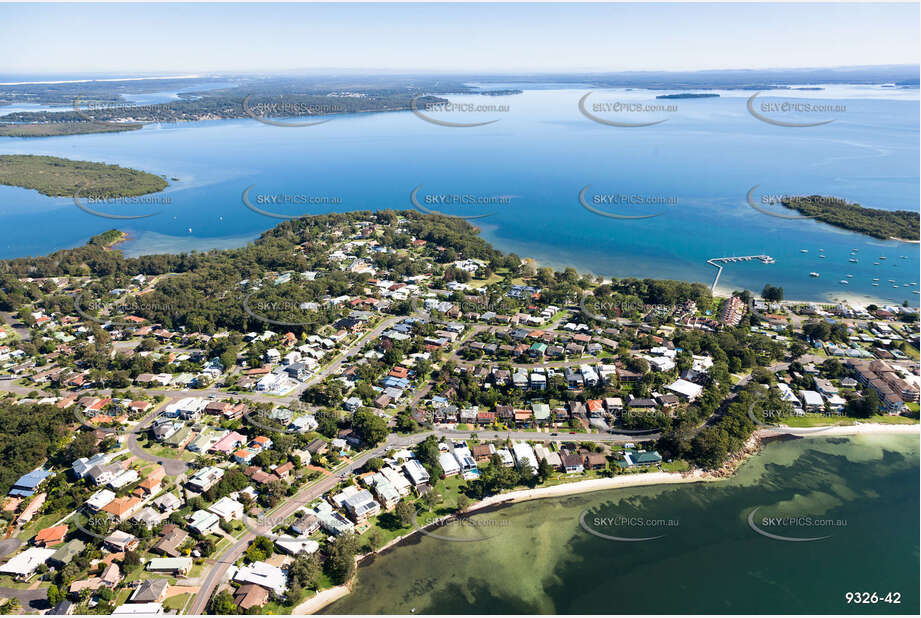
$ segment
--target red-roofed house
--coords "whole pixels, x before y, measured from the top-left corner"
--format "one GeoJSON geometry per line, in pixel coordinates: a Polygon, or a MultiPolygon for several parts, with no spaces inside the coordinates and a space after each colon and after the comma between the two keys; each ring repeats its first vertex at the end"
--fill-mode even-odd
{"type": "Polygon", "coordinates": [[[33,543],[37,546],[48,547],[62,543],[68,531],[68,527],[65,523],[64,525],[54,526],[40,530],[33,539],[33,543]]]}

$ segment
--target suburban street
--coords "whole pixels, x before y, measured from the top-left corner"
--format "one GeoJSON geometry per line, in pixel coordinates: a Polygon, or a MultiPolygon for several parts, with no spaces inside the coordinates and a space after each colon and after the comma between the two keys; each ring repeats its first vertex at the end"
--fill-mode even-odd
{"type": "MultiPolygon", "coordinates": [[[[424,439],[427,434],[418,434],[408,437],[391,437],[382,445],[359,456],[343,467],[304,488],[270,513],[274,521],[288,517],[300,508],[321,496],[340,482],[339,476],[352,473],[360,468],[373,457],[382,455],[391,449],[404,448],[424,439]]],[[[257,534],[248,530],[239,540],[221,553],[203,577],[200,588],[191,604],[185,612],[189,614],[204,614],[208,601],[218,585],[223,582],[228,568],[240,557],[257,534]]],[[[261,533],[269,532],[272,525],[267,525],[255,529],[261,533]]]]}

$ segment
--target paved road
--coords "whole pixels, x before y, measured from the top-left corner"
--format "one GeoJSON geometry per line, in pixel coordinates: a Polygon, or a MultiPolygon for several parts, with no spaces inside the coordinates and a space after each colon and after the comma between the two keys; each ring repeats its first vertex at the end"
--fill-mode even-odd
{"type": "MultiPolygon", "coordinates": [[[[404,448],[424,439],[427,433],[410,436],[393,436],[380,446],[359,456],[346,466],[306,487],[271,513],[272,520],[276,521],[288,517],[300,508],[321,496],[340,482],[339,476],[351,473],[363,466],[370,458],[382,455],[392,448],[404,448]]],[[[257,534],[248,530],[240,539],[221,554],[203,577],[201,586],[193,601],[188,607],[186,613],[198,615],[205,612],[208,602],[214,591],[224,580],[228,568],[241,556],[257,534]]],[[[272,526],[268,524],[255,529],[260,533],[268,533],[272,526]]]]}
{"type": "Polygon", "coordinates": [[[31,331],[20,319],[17,315],[9,312],[0,312],[0,321],[4,322],[14,332],[22,339],[27,341],[31,339],[31,331]]]}
{"type": "Polygon", "coordinates": [[[22,545],[22,541],[14,537],[0,540],[0,559],[14,552],[22,545]]]}
{"type": "Polygon", "coordinates": [[[565,430],[556,432],[503,431],[475,430],[435,429],[433,433],[437,436],[451,438],[469,438],[475,434],[479,440],[502,440],[509,438],[516,440],[529,441],[580,442],[584,441],[617,443],[652,440],[656,439],[660,436],[660,432],[616,433],[571,433],[565,430]]]}
{"type": "Polygon", "coordinates": [[[50,608],[47,598],[47,588],[42,588],[30,590],[26,590],[14,588],[0,587],[0,597],[13,598],[18,598],[21,604],[23,612],[27,611],[30,613],[50,608]]]}
{"type": "Polygon", "coordinates": [[[304,383],[305,388],[312,386],[338,371],[342,364],[349,359],[368,342],[378,338],[382,333],[403,320],[407,316],[394,316],[383,321],[376,327],[363,335],[348,347],[337,355],[332,362],[327,365],[323,370],[313,376],[304,383]]]}
{"type": "MultiPolygon", "coordinates": [[[[555,436],[544,432],[463,431],[443,429],[438,429],[405,436],[392,433],[381,446],[358,457],[347,466],[303,489],[271,514],[274,521],[288,517],[303,506],[318,498],[339,483],[340,476],[350,474],[362,467],[370,458],[382,455],[391,449],[408,448],[420,442],[430,435],[453,438],[466,438],[475,433],[479,439],[504,439],[552,441],[589,441],[616,443],[658,438],[658,433],[639,435],[595,433],[559,433],[555,436]]],[[[249,531],[220,555],[203,578],[201,588],[186,613],[191,614],[203,614],[211,595],[224,579],[229,566],[237,560],[256,536],[255,532],[249,531]]],[[[255,528],[260,533],[270,532],[271,525],[255,528]]]]}

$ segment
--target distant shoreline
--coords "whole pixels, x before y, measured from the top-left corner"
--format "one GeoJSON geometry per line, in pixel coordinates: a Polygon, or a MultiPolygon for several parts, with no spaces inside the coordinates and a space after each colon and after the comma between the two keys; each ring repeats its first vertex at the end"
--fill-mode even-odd
{"type": "Polygon", "coordinates": [[[133,77],[131,78],[115,78],[93,79],[71,80],[37,81],[11,82],[0,82],[0,86],[40,85],[71,84],[86,83],[109,82],[126,82],[156,80],[189,79],[201,78],[201,75],[180,75],[178,76],[133,77]]]}

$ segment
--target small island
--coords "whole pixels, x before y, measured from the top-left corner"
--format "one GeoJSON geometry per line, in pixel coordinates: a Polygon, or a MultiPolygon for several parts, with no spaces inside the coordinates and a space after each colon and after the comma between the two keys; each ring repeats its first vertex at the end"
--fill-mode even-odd
{"type": "Polygon", "coordinates": [[[781,200],[783,206],[828,224],[881,239],[891,239],[909,242],[919,242],[919,213],[902,210],[892,211],[864,207],[856,203],[849,203],[843,199],[825,196],[813,195],[788,197],[781,200]]]}
{"type": "Polygon", "coordinates": [[[139,130],[143,125],[139,123],[106,124],[89,122],[54,122],[56,123],[0,124],[0,137],[43,137],[120,132],[139,130]]]}
{"type": "Polygon", "coordinates": [[[35,190],[44,195],[52,197],[72,196],[78,193],[84,197],[109,198],[138,196],[162,191],[168,184],[164,178],[146,172],[104,163],[72,160],[49,156],[21,155],[0,155],[0,184],[35,190]]]}
{"type": "Polygon", "coordinates": [[[687,99],[710,98],[718,98],[721,96],[716,93],[680,93],[676,94],[657,95],[655,99],[687,99]]]}

